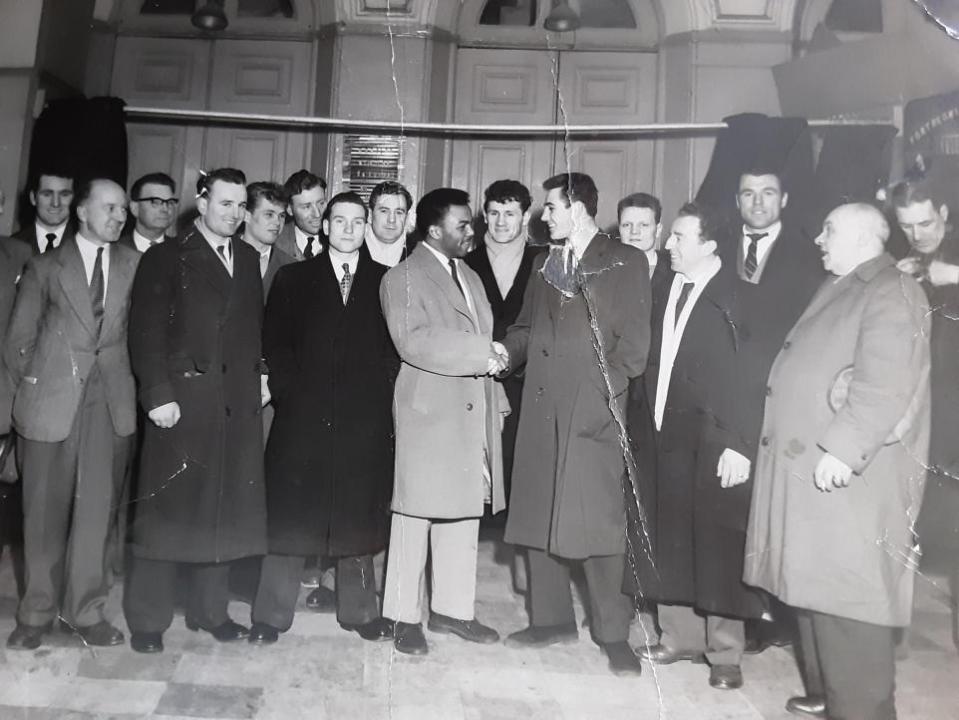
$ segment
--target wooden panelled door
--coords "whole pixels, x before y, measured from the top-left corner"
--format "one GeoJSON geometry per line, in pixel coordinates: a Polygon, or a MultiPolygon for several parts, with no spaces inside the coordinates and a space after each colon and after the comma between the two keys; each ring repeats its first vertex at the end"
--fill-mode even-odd
{"type": "MultiPolygon", "coordinates": [[[[646,53],[481,49],[467,48],[458,51],[454,116],[457,123],[512,124],[614,124],[655,122],[657,55],[646,53]]],[[[598,224],[608,230],[616,224],[615,208],[619,199],[632,192],[654,190],[654,141],[649,139],[529,138],[502,138],[455,139],[452,152],[452,184],[467,189],[478,213],[481,208],[483,190],[495,179],[514,178],[529,186],[534,197],[534,216],[540,213],[542,199],[541,182],[554,173],[572,171],[586,172],[595,179],[599,192],[598,224]]],[[[538,240],[544,240],[542,227],[531,228],[538,240]]]]}

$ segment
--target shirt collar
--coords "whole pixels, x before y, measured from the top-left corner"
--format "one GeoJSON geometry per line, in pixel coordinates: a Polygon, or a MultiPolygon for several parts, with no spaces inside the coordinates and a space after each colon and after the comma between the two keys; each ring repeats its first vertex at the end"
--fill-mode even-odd
{"type": "Polygon", "coordinates": [[[52,229],[48,229],[40,225],[40,222],[35,222],[36,237],[45,239],[46,235],[52,233],[56,235],[58,243],[62,237],[68,222],[66,220],[58,226],[52,229]]]}
{"type": "Polygon", "coordinates": [[[697,272],[687,275],[681,273],[677,273],[678,278],[682,278],[683,282],[691,282],[697,285],[703,284],[714,276],[718,272],[721,267],[721,260],[718,255],[713,255],[711,261],[702,265],[697,272]]]}
{"type": "Polygon", "coordinates": [[[766,237],[761,239],[760,242],[772,242],[776,240],[781,232],[782,226],[782,221],[778,221],[764,230],[754,230],[743,225],[742,236],[747,240],[749,234],[761,233],[765,233],[766,237]]]}
{"type": "Polygon", "coordinates": [[[96,244],[86,238],[79,232],[75,234],[78,249],[83,254],[91,257],[95,257],[97,250],[103,247],[105,256],[109,251],[110,243],[106,243],[102,246],[96,244]]]}
{"type": "Polygon", "coordinates": [[[231,238],[223,238],[210,231],[200,217],[199,217],[194,220],[195,226],[211,246],[216,247],[228,244],[231,238]]]}
{"type": "Polygon", "coordinates": [[[427,242],[421,243],[433,254],[444,267],[448,269],[450,260],[457,260],[454,258],[449,258],[434,248],[427,242]]]}

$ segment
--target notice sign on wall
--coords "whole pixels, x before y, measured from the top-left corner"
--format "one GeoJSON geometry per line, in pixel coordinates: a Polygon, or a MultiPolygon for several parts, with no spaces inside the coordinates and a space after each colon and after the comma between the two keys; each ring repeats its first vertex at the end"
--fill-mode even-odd
{"type": "Polygon", "coordinates": [[[386,180],[398,181],[402,167],[402,138],[396,137],[365,135],[345,135],[344,140],[343,165],[343,181],[345,185],[368,200],[370,192],[375,185],[386,180]]]}

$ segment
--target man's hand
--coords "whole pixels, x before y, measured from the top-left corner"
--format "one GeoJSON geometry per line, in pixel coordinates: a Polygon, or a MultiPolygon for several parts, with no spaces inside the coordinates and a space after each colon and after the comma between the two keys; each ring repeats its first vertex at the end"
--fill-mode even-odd
{"type": "Polygon", "coordinates": [[[931,284],[935,286],[952,285],[959,285],[959,265],[955,265],[944,262],[940,260],[932,260],[929,265],[926,274],[931,284]]]}
{"type": "Polygon", "coordinates": [[[899,260],[896,265],[897,269],[906,274],[916,277],[922,273],[922,265],[919,258],[909,256],[899,260]]]}
{"type": "Polygon", "coordinates": [[[268,375],[261,375],[261,406],[265,406],[269,403],[271,399],[271,395],[268,384],[268,375]]]}
{"type": "Polygon", "coordinates": [[[751,464],[750,460],[736,451],[726,448],[720,456],[717,467],[716,475],[721,478],[721,488],[728,488],[743,484],[748,480],[750,472],[751,464]]]}
{"type": "Polygon", "coordinates": [[[487,374],[492,375],[498,375],[506,372],[509,368],[510,363],[508,351],[501,343],[494,341],[491,346],[491,355],[488,361],[488,367],[487,374]]]}
{"type": "Polygon", "coordinates": [[[152,409],[148,413],[148,417],[157,427],[165,429],[172,428],[179,421],[181,414],[179,406],[177,402],[170,402],[152,409]]]}
{"type": "Polygon", "coordinates": [[[852,469],[842,461],[827,452],[819,461],[814,472],[814,483],[818,490],[825,492],[831,492],[833,488],[843,488],[848,486],[852,473],[852,469]]]}

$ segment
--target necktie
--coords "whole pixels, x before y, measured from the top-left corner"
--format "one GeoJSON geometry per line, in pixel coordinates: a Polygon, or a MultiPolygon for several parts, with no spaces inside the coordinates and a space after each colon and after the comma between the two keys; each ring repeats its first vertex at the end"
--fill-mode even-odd
{"type": "Polygon", "coordinates": [[[688,299],[690,293],[695,284],[691,282],[684,282],[682,286],[676,303],[674,319],[674,326],[677,325],[682,311],[688,299]]]}
{"type": "Polygon", "coordinates": [[[448,261],[451,272],[451,276],[458,289],[465,299],[465,293],[458,277],[456,266],[454,259],[450,258],[448,261]]]}
{"type": "Polygon", "coordinates": [[[758,256],[757,258],[758,242],[762,239],[767,237],[768,233],[749,233],[745,236],[750,240],[744,265],[744,269],[747,279],[751,279],[755,273],[758,267],[758,256]]]}
{"type": "Polygon", "coordinates": [[[571,280],[573,279],[575,270],[574,271],[575,260],[573,252],[571,248],[567,249],[565,268],[565,272],[567,279],[571,280]]]}
{"type": "Polygon", "coordinates": [[[57,237],[55,233],[48,233],[45,235],[46,243],[42,252],[45,253],[49,251],[55,247],[54,243],[57,237]]]}
{"type": "Polygon", "coordinates": [[[228,240],[226,243],[217,246],[217,251],[228,271],[232,276],[230,244],[228,240]]]}
{"type": "Polygon", "coordinates": [[[95,323],[98,336],[102,326],[104,311],[103,298],[104,300],[104,278],[102,266],[103,246],[97,249],[96,258],[89,287],[93,315],[95,323]]]}
{"type": "Polygon", "coordinates": [[[349,263],[343,263],[342,268],[344,272],[342,279],[340,281],[340,286],[341,294],[344,305],[346,304],[348,299],[351,285],[353,279],[349,267],[349,263]]]}
{"type": "Polygon", "coordinates": [[[265,277],[267,272],[272,252],[272,247],[265,252],[260,254],[260,268],[261,278],[265,277]]]}
{"type": "Polygon", "coordinates": [[[304,258],[309,259],[314,257],[313,244],[315,240],[315,236],[308,236],[306,245],[304,249],[303,254],[304,258]]]}

